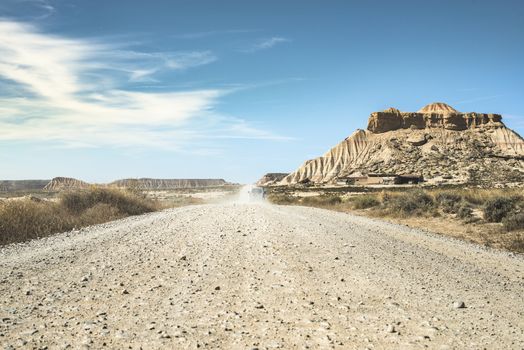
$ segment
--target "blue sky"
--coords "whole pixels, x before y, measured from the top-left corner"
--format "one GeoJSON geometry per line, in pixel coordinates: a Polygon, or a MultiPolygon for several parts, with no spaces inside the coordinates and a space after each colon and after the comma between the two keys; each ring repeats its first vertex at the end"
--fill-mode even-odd
{"type": "Polygon", "coordinates": [[[524,1],[345,1],[272,1],[205,1],[195,0],[137,1],[0,0],[0,163],[0,179],[50,178],[56,176],[70,176],[93,182],[104,182],[123,177],[191,178],[220,178],[245,183],[254,181],[266,172],[291,172],[304,161],[320,155],[359,128],[365,128],[369,113],[392,106],[404,111],[414,111],[431,102],[444,101],[459,110],[502,114],[507,125],[524,135],[524,1]]]}

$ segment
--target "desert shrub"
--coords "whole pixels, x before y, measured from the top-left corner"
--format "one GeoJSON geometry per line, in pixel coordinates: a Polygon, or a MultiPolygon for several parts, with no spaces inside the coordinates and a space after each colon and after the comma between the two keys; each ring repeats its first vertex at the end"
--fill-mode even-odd
{"type": "Polygon", "coordinates": [[[105,203],[98,203],[93,206],[87,209],[83,212],[79,218],[80,223],[84,225],[89,225],[98,224],[114,220],[121,218],[125,216],[115,207],[109,204],[105,203]]]}
{"type": "Polygon", "coordinates": [[[23,241],[34,238],[48,235],[52,233],[70,230],[75,227],[75,221],[73,217],[64,213],[62,209],[58,204],[50,202],[35,202],[27,199],[7,201],[0,205],[0,244],[5,244],[23,241]]]}
{"type": "Polygon", "coordinates": [[[421,215],[429,213],[434,207],[434,202],[432,197],[423,191],[413,191],[400,194],[392,197],[387,204],[389,208],[390,213],[394,215],[406,216],[417,215],[421,215]]]}
{"type": "Polygon", "coordinates": [[[296,204],[299,200],[295,197],[290,195],[282,194],[269,194],[268,199],[271,203],[281,205],[289,205],[296,204]]]}
{"type": "Polygon", "coordinates": [[[462,200],[462,196],[459,194],[451,192],[440,192],[435,196],[435,200],[439,207],[446,213],[457,213],[461,205],[462,200]]]}
{"type": "Polygon", "coordinates": [[[499,222],[511,212],[515,207],[514,202],[511,198],[505,197],[497,197],[486,201],[483,209],[484,215],[484,219],[489,222],[499,222]]]}
{"type": "Polygon", "coordinates": [[[312,206],[331,206],[339,204],[343,201],[342,200],[340,196],[332,195],[320,195],[318,196],[304,197],[301,202],[301,204],[312,206]]]}
{"type": "Polygon", "coordinates": [[[463,205],[465,204],[461,205],[457,211],[457,217],[461,219],[468,219],[472,218],[473,214],[473,210],[472,209],[469,205],[463,205]]]}
{"type": "Polygon", "coordinates": [[[380,205],[380,202],[375,195],[369,195],[365,194],[367,195],[358,195],[354,197],[351,198],[351,202],[354,209],[365,209],[375,207],[380,205]]]}
{"type": "Polygon", "coordinates": [[[524,230],[524,212],[519,212],[521,213],[512,213],[506,216],[502,219],[503,227],[504,225],[505,230],[510,231],[520,230],[524,230]]]}
{"type": "Polygon", "coordinates": [[[75,214],[79,214],[88,209],[93,207],[98,204],[109,204],[123,214],[128,215],[137,215],[156,210],[154,202],[124,190],[103,188],[97,187],[93,187],[89,189],[72,192],[65,192],[60,197],[60,202],[66,209],[75,214]]]}
{"type": "Polygon", "coordinates": [[[110,189],[93,188],[88,190],[76,192],[70,192],[62,194],[58,202],[46,201],[38,201],[28,198],[0,202],[0,244],[5,244],[24,241],[49,235],[55,233],[67,231],[76,228],[106,222],[127,216],[140,214],[160,209],[157,202],[141,197],[125,191],[110,189]]]}

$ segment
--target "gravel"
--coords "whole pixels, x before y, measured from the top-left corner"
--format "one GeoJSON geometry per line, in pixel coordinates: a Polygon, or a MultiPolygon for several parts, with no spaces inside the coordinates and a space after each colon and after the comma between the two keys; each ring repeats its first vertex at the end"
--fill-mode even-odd
{"type": "Polygon", "coordinates": [[[126,348],[227,349],[360,348],[417,349],[421,348],[494,349],[522,349],[524,345],[524,258],[520,255],[501,252],[377,220],[312,208],[275,206],[264,204],[219,204],[186,207],[134,217],[25,243],[0,247],[0,343],[3,348],[126,348]]]}

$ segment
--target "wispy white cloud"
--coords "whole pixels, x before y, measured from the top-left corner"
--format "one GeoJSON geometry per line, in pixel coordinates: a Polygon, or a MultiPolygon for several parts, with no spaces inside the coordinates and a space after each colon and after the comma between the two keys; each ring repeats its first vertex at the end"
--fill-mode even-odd
{"type": "Polygon", "coordinates": [[[246,122],[237,119],[221,117],[214,108],[220,98],[232,92],[227,89],[205,89],[185,91],[167,91],[159,92],[131,91],[125,88],[129,81],[153,81],[156,72],[168,69],[182,70],[213,62],[216,58],[211,52],[159,53],[147,53],[117,50],[111,44],[86,40],[72,39],[44,33],[31,25],[3,20],[0,24],[0,76],[8,86],[17,87],[8,94],[0,93],[0,140],[42,142],[70,147],[129,146],[161,147],[176,150],[186,149],[204,139],[211,139],[216,137],[233,138],[239,137],[273,139],[279,137],[270,133],[250,127],[246,122]]]}
{"type": "Polygon", "coordinates": [[[47,18],[52,15],[56,13],[56,10],[49,0],[2,0],[0,3],[0,13],[7,14],[16,13],[18,18],[23,18],[35,20],[39,20],[47,18]]]}
{"type": "Polygon", "coordinates": [[[502,96],[503,95],[491,95],[487,96],[483,96],[467,99],[454,102],[456,104],[466,104],[471,103],[478,102],[482,101],[495,99],[502,96]]]}
{"type": "Polygon", "coordinates": [[[196,32],[184,33],[179,34],[175,34],[171,36],[172,38],[181,39],[196,39],[205,38],[217,35],[226,34],[240,34],[253,32],[255,30],[245,29],[232,29],[230,30],[216,30],[196,32]]]}
{"type": "Polygon", "coordinates": [[[247,53],[251,53],[263,50],[269,49],[279,44],[280,44],[292,41],[290,39],[278,36],[274,36],[276,37],[267,38],[258,40],[258,41],[249,47],[240,51],[247,53]]]}

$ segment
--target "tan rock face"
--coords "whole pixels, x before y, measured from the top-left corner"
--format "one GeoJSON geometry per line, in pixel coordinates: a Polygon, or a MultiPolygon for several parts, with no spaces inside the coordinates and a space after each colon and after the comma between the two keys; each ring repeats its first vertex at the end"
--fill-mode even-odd
{"type": "Polygon", "coordinates": [[[491,128],[502,127],[501,116],[497,114],[471,113],[463,113],[457,112],[454,108],[442,103],[436,103],[426,106],[417,112],[401,112],[397,109],[391,108],[381,112],[375,112],[370,115],[367,129],[374,133],[381,133],[401,129],[412,129],[441,128],[451,130],[463,130],[482,127],[491,128]]]}
{"type": "Polygon", "coordinates": [[[269,186],[277,183],[287,176],[288,175],[290,175],[287,173],[266,173],[262,178],[257,181],[256,185],[259,186],[269,186]]]}
{"type": "Polygon", "coordinates": [[[445,104],[433,105],[422,108],[420,112],[401,112],[394,108],[370,114],[367,130],[358,130],[322,156],[306,162],[294,172],[285,177],[279,184],[292,184],[310,181],[316,183],[326,183],[357,172],[370,173],[421,174],[426,179],[445,177],[460,182],[509,183],[524,183],[524,140],[515,132],[505,127],[499,114],[467,113],[460,113],[445,104]]]}

